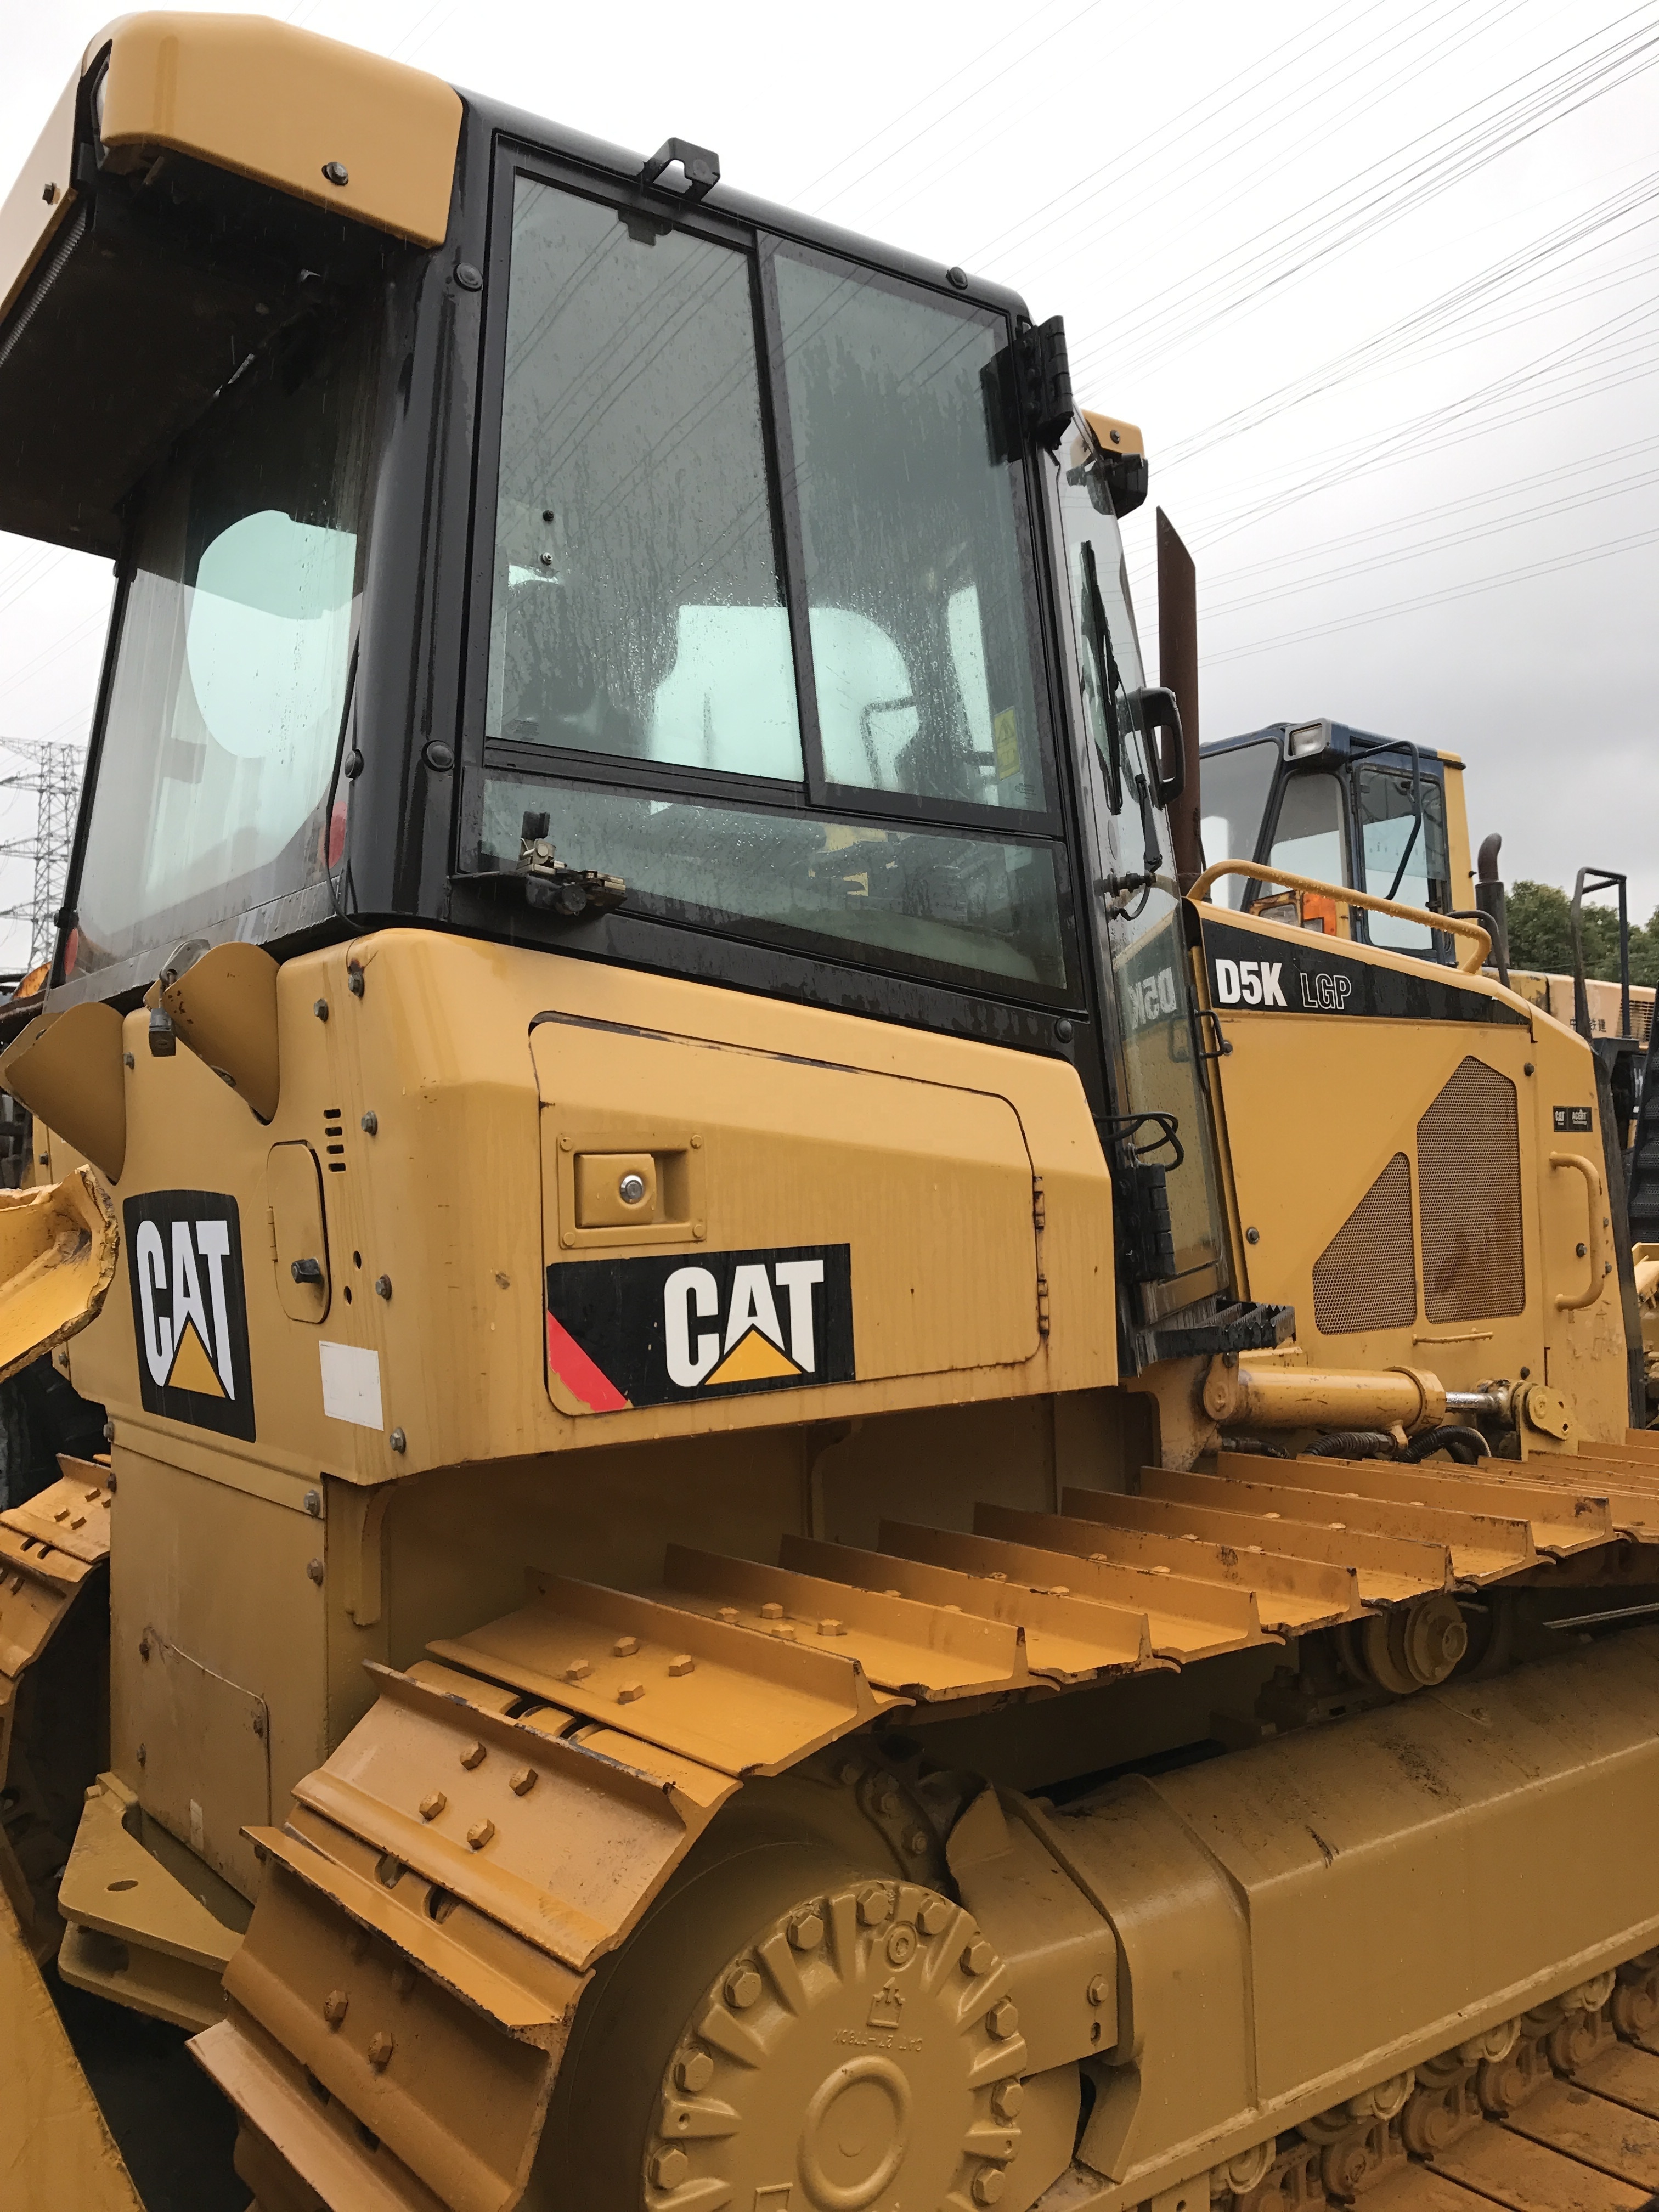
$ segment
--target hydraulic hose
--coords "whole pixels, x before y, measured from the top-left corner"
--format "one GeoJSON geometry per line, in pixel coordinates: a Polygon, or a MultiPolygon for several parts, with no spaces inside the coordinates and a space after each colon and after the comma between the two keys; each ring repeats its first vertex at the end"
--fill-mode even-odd
{"type": "Polygon", "coordinates": [[[1412,1438],[1402,1456],[1406,1462],[1417,1464],[1438,1449],[1444,1449],[1455,1460],[1466,1466],[1474,1466],[1484,1456],[1490,1456],[1490,1446],[1476,1429],[1455,1425],[1437,1425],[1412,1438]]]}
{"type": "Polygon", "coordinates": [[[1351,1430],[1336,1431],[1324,1437],[1304,1453],[1303,1456],[1329,1456],[1346,1458],[1394,1458],[1398,1455],[1393,1437],[1382,1431],[1351,1430]]]}

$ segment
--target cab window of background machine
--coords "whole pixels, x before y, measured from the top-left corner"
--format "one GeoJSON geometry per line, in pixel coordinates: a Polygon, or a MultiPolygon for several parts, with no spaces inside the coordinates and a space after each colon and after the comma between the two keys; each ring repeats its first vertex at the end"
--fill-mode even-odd
{"type": "MultiPolygon", "coordinates": [[[[1267,740],[1200,756],[1201,840],[1206,866],[1224,859],[1254,860],[1280,754],[1275,740],[1267,740]]],[[[1218,903],[1236,909],[1243,905],[1252,879],[1242,876],[1219,878],[1209,895],[1218,903]]]]}
{"type": "Polygon", "coordinates": [[[1348,881],[1341,786],[1336,775],[1322,771],[1291,775],[1285,781],[1273,835],[1270,859],[1272,865],[1322,882],[1342,886],[1348,881]]]}
{"type": "MultiPolygon", "coordinates": [[[[964,971],[1056,996],[1067,988],[1056,863],[1049,840],[992,836],[997,807],[1036,805],[1041,788],[1029,673],[1004,672],[1002,632],[977,611],[1020,587],[986,560],[959,559],[944,593],[915,585],[938,624],[888,611],[890,630],[849,590],[811,614],[822,724],[838,732],[848,779],[881,789],[924,787],[921,698],[949,684],[956,720],[926,712],[957,749],[937,779],[991,792],[983,831],[842,818],[808,805],[790,626],[773,525],[750,259],[740,250],[520,175],[514,206],[486,734],[499,747],[487,782],[479,865],[512,868],[526,813],[544,813],[560,860],[623,877],[629,910],[961,978],[964,971]],[[632,763],[626,789],[605,769],[632,763]],[[1007,771],[997,774],[998,714],[1007,771]],[[741,778],[725,797],[709,779],[741,778]]],[[[981,487],[935,473],[928,498],[914,495],[908,527],[914,570],[944,574],[947,550],[981,528],[981,487]]],[[[902,499],[888,516],[877,566],[884,578],[902,557],[902,499]]],[[[819,443],[820,495],[836,497],[836,473],[863,464],[819,443]]],[[[924,447],[935,414],[924,373],[915,396],[924,447]]],[[[976,388],[978,477],[988,472],[984,407],[976,388]]]]}
{"type": "Polygon", "coordinates": [[[324,814],[339,736],[357,606],[362,499],[367,465],[368,345],[361,337],[307,334],[252,372],[155,476],[141,509],[80,878],[75,973],[85,973],[304,887],[324,876],[331,858],[324,814]]]}
{"type": "MultiPolygon", "coordinates": [[[[1365,876],[1363,889],[1378,896],[1392,896],[1401,902],[1443,912],[1450,908],[1450,873],[1443,791],[1437,776],[1424,771],[1419,777],[1423,822],[1418,830],[1410,764],[1358,764],[1355,775],[1365,876]]],[[[1372,944],[1421,954],[1432,954],[1447,939],[1416,924],[1373,912],[1367,916],[1368,934],[1372,944]]]]}

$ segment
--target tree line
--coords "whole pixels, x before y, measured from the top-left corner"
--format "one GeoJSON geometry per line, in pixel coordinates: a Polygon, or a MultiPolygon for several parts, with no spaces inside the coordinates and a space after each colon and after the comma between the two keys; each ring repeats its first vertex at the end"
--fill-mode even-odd
{"type": "MultiPolygon", "coordinates": [[[[1555,887],[1522,879],[1507,893],[1509,961],[1515,969],[1571,975],[1573,965],[1570,895],[1555,887]]],[[[1616,981],[1620,975],[1617,908],[1586,901],[1581,910],[1586,975],[1616,981]]],[[[1644,927],[1633,925],[1629,934],[1632,983],[1659,985],[1659,909],[1644,927]]]]}

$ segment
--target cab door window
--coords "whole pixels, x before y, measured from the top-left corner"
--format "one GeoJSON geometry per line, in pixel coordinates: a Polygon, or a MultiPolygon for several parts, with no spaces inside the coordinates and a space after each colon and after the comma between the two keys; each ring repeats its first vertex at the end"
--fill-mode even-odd
{"type": "Polygon", "coordinates": [[[1325,883],[1341,885],[1347,882],[1349,872],[1345,863],[1346,843],[1341,785],[1336,775],[1319,772],[1293,775],[1287,780],[1282,792],[1269,857],[1271,866],[1325,883]]]}
{"type": "MultiPolygon", "coordinates": [[[[1364,868],[1364,889],[1374,895],[1439,913],[1450,908],[1450,875],[1443,791],[1437,776],[1421,772],[1414,781],[1410,767],[1372,763],[1356,766],[1355,784],[1364,868]]],[[[1365,919],[1371,943],[1434,958],[1449,949],[1449,936],[1404,920],[1372,912],[1365,919]]]]}

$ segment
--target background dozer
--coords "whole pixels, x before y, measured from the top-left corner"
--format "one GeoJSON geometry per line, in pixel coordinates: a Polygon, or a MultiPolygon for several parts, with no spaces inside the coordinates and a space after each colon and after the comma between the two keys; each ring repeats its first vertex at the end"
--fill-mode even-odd
{"type": "Polygon", "coordinates": [[[177,2027],[238,2118],[236,2169],[263,2212],[1273,2212],[1371,2197],[1394,2212],[1631,2212],[1659,2186],[1659,1449],[1630,1424],[1640,1353],[1614,1267],[1595,1060],[1584,1041],[1488,975],[1480,924],[1346,894],[1457,940],[1449,963],[1223,906],[1214,869],[1181,896],[1173,836],[1187,754],[1174,690],[1146,680],[1116,527],[1147,483],[1132,428],[1072,409],[1062,331],[994,286],[747,198],[688,140],[643,160],[289,27],[239,16],[133,15],[94,39],[0,217],[0,526],[110,557],[118,577],[71,876],[44,1010],[8,1043],[0,1079],[33,1117],[40,1188],[0,1194],[0,1369],[47,1356],[108,1439],[0,1518],[7,2049],[0,2145],[33,2205],[131,2199],[35,1973],[177,2027]]]}

